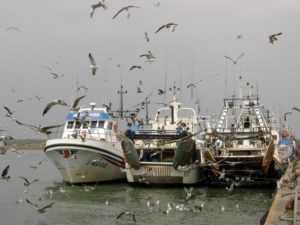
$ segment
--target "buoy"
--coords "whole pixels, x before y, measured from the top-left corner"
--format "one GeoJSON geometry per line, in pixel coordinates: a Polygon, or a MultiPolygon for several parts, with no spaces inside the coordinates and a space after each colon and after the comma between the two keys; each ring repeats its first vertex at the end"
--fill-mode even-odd
{"type": "Polygon", "coordinates": [[[182,141],[181,140],[175,152],[175,154],[173,160],[173,166],[176,170],[178,167],[179,166],[183,166],[187,165],[189,161],[191,161],[193,151],[195,151],[195,140],[189,138],[182,141]]]}
{"type": "Polygon", "coordinates": [[[132,141],[129,139],[125,137],[122,141],[121,143],[123,152],[128,163],[130,167],[131,167],[135,169],[139,169],[140,167],[140,163],[137,152],[132,141]]]}

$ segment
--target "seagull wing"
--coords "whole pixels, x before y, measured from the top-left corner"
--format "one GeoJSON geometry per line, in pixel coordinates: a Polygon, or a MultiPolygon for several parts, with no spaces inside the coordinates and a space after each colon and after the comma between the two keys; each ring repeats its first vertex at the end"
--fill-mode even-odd
{"type": "Polygon", "coordinates": [[[79,101],[85,97],[87,95],[83,95],[83,96],[78,97],[74,102],[72,106],[73,109],[77,107],[79,103],[79,101]]]}
{"type": "Polygon", "coordinates": [[[123,10],[127,10],[127,7],[124,7],[120,9],[113,17],[114,20],[123,10]]]}
{"type": "Polygon", "coordinates": [[[233,62],[235,61],[231,58],[227,56],[223,56],[226,58],[232,61],[233,62]]]}
{"type": "Polygon", "coordinates": [[[9,164],[2,172],[1,177],[5,177],[8,173],[9,168],[9,164]]]}
{"type": "Polygon", "coordinates": [[[54,203],[55,205],[55,202],[53,202],[43,207],[38,209],[39,212],[43,212],[45,209],[50,208],[51,208],[54,203]]]}
{"type": "Polygon", "coordinates": [[[42,127],[41,129],[44,131],[46,131],[50,129],[57,128],[64,125],[65,124],[61,124],[59,125],[55,125],[42,127]]]}
{"type": "Polygon", "coordinates": [[[8,108],[9,107],[3,106],[5,110],[6,109],[8,113],[9,115],[10,113],[10,115],[14,113],[8,108]]]}
{"type": "Polygon", "coordinates": [[[292,110],[296,110],[296,111],[300,112],[300,109],[296,107],[292,107],[292,110]]]}
{"type": "Polygon", "coordinates": [[[94,59],[92,54],[90,52],[89,55],[88,54],[90,62],[92,66],[96,66],[96,63],[94,59]]]}
{"type": "Polygon", "coordinates": [[[29,199],[26,198],[25,201],[29,204],[34,206],[37,207],[37,205],[32,203],[29,199]]]}
{"type": "Polygon", "coordinates": [[[57,104],[55,101],[50,101],[46,106],[43,111],[43,116],[49,111],[51,107],[57,104]]]}
{"type": "Polygon", "coordinates": [[[157,33],[161,30],[167,26],[165,25],[160,26],[158,29],[157,29],[155,33],[157,33]]]}
{"type": "Polygon", "coordinates": [[[27,178],[20,176],[20,178],[24,179],[24,180],[28,185],[29,182],[27,178]]]}
{"type": "Polygon", "coordinates": [[[242,53],[241,55],[237,57],[235,61],[239,60],[241,57],[245,55],[245,53],[242,53]]]}
{"type": "Polygon", "coordinates": [[[125,214],[125,210],[124,212],[122,212],[115,218],[118,219],[125,214]]]}
{"type": "Polygon", "coordinates": [[[278,36],[282,34],[281,32],[276,34],[274,35],[277,36],[278,36]]]}

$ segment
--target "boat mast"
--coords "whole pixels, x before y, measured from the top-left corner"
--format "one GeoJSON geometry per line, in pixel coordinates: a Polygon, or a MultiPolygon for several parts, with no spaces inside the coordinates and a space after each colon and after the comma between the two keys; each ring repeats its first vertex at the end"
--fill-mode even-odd
{"type": "Polygon", "coordinates": [[[123,86],[121,83],[120,91],[118,91],[118,94],[120,94],[120,105],[119,114],[121,118],[125,117],[123,115],[123,94],[127,94],[127,90],[123,91],[123,86]]]}

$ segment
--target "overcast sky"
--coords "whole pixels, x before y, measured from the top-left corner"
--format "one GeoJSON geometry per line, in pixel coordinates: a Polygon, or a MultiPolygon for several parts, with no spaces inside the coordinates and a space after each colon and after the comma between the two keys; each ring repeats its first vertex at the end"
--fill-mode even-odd
{"type": "MultiPolygon", "coordinates": [[[[201,115],[219,114],[225,94],[232,95],[236,87],[233,82],[241,75],[244,81],[258,87],[261,103],[279,111],[281,117],[294,106],[300,107],[299,93],[300,53],[300,2],[295,0],[247,0],[187,0],[183,1],[165,0],[160,1],[146,0],[125,1],[121,0],[106,0],[107,10],[97,8],[92,19],[90,17],[90,5],[98,2],[89,0],[10,0],[1,2],[0,13],[0,41],[1,106],[6,106],[15,111],[14,116],[22,122],[29,124],[53,125],[63,123],[68,107],[55,106],[43,117],[42,111],[50,100],[59,98],[71,104],[75,97],[86,93],[83,90],[76,94],[77,82],[88,87],[87,96],[81,101],[81,105],[87,105],[91,102],[96,102],[98,106],[112,102],[114,110],[119,108],[119,96],[116,92],[120,89],[121,79],[127,93],[124,97],[125,108],[130,109],[150,94],[150,116],[161,106],[153,103],[164,101],[164,97],[157,94],[157,89],[164,89],[166,79],[168,88],[175,85],[182,88],[177,97],[187,106],[197,107],[192,103],[200,99],[201,115]],[[89,51],[93,54],[99,68],[95,76],[91,75],[88,56],[89,51]],[[174,32],[166,29],[154,34],[158,27],[169,22],[178,23],[174,32]],[[140,7],[131,9],[129,19],[126,12],[120,13],[115,19],[111,18],[125,5],[132,5],[140,7]],[[156,57],[156,61],[150,64],[145,62],[145,58],[139,56],[150,50],[156,57]],[[281,32],[283,33],[273,45],[268,42],[268,35],[281,32]],[[190,89],[185,88],[190,82],[200,82],[192,98],[190,89]],[[51,67],[55,73],[64,74],[60,79],[53,79],[49,71],[44,67],[51,67]],[[223,56],[235,58],[244,53],[235,66],[223,56]],[[128,70],[133,65],[141,65],[145,70],[128,70]],[[137,87],[140,80],[142,93],[137,94],[137,87]],[[144,32],[148,32],[150,41],[145,41],[144,32]],[[21,32],[8,28],[12,26],[19,28],[21,32]],[[41,101],[37,100],[34,95],[42,97],[41,101]],[[242,35],[241,39],[236,39],[235,35],[242,35]],[[227,88],[224,87],[227,76],[227,88]],[[24,98],[25,102],[16,102],[24,98]],[[159,7],[154,5],[160,2],[159,7]]],[[[44,134],[38,134],[26,127],[21,127],[5,116],[6,112],[2,107],[0,128],[8,130],[5,134],[18,138],[45,138],[44,134]]],[[[288,118],[290,126],[299,138],[300,134],[299,113],[294,112],[288,118]]],[[[167,100],[171,100],[171,95],[167,94],[167,100]]],[[[143,110],[140,115],[145,118],[143,110]]]]}

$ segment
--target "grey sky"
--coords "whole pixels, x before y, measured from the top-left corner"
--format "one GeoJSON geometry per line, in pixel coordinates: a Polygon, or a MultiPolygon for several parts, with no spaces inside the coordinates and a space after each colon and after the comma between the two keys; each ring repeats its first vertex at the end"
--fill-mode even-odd
{"type": "MultiPolygon", "coordinates": [[[[150,115],[160,106],[152,103],[165,101],[163,97],[157,95],[157,88],[163,89],[167,71],[167,87],[172,87],[175,81],[177,86],[182,86],[182,92],[176,97],[181,97],[186,106],[193,106],[195,99],[200,98],[202,114],[219,113],[225,92],[225,78],[227,73],[228,84],[227,94],[233,94],[233,80],[240,75],[255,86],[258,81],[261,101],[265,106],[280,109],[281,116],[293,106],[300,107],[298,84],[300,68],[299,38],[300,34],[300,2],[291,0],[271,1],[252,0],[247,1],[229,0],[187,0],[183,1],[163,0],[158,8],[154,4],[159,1],[147,0],[126,1],[122,0],[107,0],[107,10],[97,8],[92,19],[90,17],[90,5],[98,1],[74,0],[11,0],[1,2],[0,15],[0,42],[1,106],[6,106],[16,111],[15,116],[24,123],[48,125],[61,124],[67,112],[67,107],[55,106],[44,117],[41,112],[50,100],[60,98],[69,103],[81,93],[76,94],[76,81],[88,87],[87,97],[80,103],[87,105],[91,102],[96,102],[98,106],[111,101],[115,110],[120,106],[118,92],[121,76],[127,93],[124,100],[128,109],[142,100],[153,91],[151,98],[150,115]],[[100,68],[95,77],[90,74],[88,52],[91,52],[100,68]],[[130,10],[130,18],[126,19],[127,13],[123,12],[116,19],[111,18],[121,8],[127,5],[135,5],[142,8],[130,10]],[[178,24],[175,31],[163,30],[154,35],[157,27],[170,21],[178,24]],[[149,65],[139,56],[150,50],[158,59],[149,65]],[[230,62],[226,65],[225,55],[235,58],[245,51],[245,54],[234,68],[230,62]],[[185,85],[202,80],[195,91],[195,97],[191,101],[191,92],[185,85]],[[52,67],[55,72],[64,74],[64,77],[54,80],[44,66],[52,67]],[[268,35],[279,32],[283,33],[272,46],[268,41],[268,35]],[[144,71],[128,71],[133,64],[144,66],[144,71]],[[143,81],[141,95],[136,92],[139,79],[143,81]],[[32,98],[31,101],[16,103],[20,98],[32,98]],[[6,29],[11,26],[19,27],[21,32],[6,29]],[[144,32],[148,32],[150,39],[148,44],[144,38],[144,32]],[[44,97],[40,102],[35,99],[34,95],[44,97]],[[243,35],[242,39],[235,39],[235,35],[243,35]]],[[[21,127],[7,119],[3,108],[0,128],[7,129],[9,134],[17,138],[44,138],[44,135],[37,135],[27,127],[21,127]]],[[[300,135],[299,113],[295,112],[288,117],[291,127],[296,131],[296,136],[300,135]]]]}

